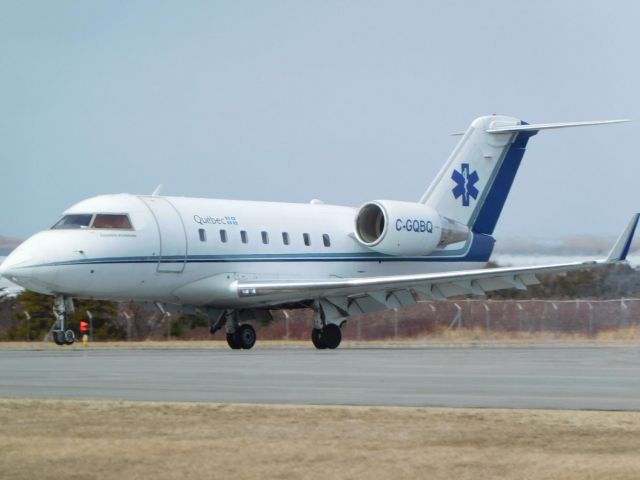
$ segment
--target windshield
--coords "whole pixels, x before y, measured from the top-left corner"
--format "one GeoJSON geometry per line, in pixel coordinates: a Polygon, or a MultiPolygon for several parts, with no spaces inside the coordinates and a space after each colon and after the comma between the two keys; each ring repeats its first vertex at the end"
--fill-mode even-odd
{"type": "Polygon", "coordinates": [[[129,219],[127,215],[121,214],[97,214],[92,224],[92,228],[101,229],[133,229],[129,219]]]}
{"type": "Polygon", "coordinates": [[[51,229],[70,229],[87,228],[91,222],[93,215],[89,214],[72,214],[63,216],[51,229]]]}
{"type": "Polygon", "coordinates": [[[124,214],[70,214],[62,217],[51,229],[77,229],[81,228],[104,229],[121,229],[132,230],[133,228],[128,215],[124,214]]]}

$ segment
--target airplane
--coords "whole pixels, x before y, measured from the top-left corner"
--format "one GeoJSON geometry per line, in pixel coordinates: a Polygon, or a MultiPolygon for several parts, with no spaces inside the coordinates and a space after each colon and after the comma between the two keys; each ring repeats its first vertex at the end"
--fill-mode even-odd
{"type": "Polygon", "coordinates": [[[279,309],[313,308],[312,344],[319,349],[335,349],[341,344],[343,323],[352,315],[412,305],[421,300],[437,300],[510,288],[523,289],[539,283],[537,275],[598,268],[625,261],[640,215],[635,213],[606,258],[601,260],[527,267],[485,268],[495,244],[493,233],[530,138],[542,130],[617,123],[627,120],[532,124],[508,116],[492,115],[475,118],[428,189],[417,201],[371,200],[358,208],[325,204],[317,200],[304,204],[161,196],[159,188],[151,195],[118,194],[97,196],[80,202],[67,209],[51,229],[37,233],[17,247],[0,267],[0,274],[27,289],[55,296],[53,341],[62,346],[74,343],[75,335],[65,322],[73,307],[73,298],[152,302],[162,310],[172,307],[209,316],[211,334],[224,327],[229,347],[236,350],[253,348],[257,336],[251,322],[272,319],[272,312],[279,309]]]}

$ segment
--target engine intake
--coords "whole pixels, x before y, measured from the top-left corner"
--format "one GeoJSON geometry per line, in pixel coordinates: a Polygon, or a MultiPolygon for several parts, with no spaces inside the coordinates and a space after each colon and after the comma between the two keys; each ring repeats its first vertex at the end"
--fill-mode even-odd
{"type": "Polygon", "coordinates": [[[366,247],[378,252],[393,255],[427,255],[437,248],[466,240],[469,235],[469,230],[466,226],[445,217],[441,217],[433,208],[419,203],[380,200],[367,203],[360,208],[355,218],[355,232],[357,240],[366,247]]]}
{"type": "Polygon", "coordinates": [[[381,206],[376,203],[370,203],[363,206],[356,217],[356,233],[360,241],[368,246],[374,246],[381,238],[385,231],[386,221],[385,214],[381,206]]]}

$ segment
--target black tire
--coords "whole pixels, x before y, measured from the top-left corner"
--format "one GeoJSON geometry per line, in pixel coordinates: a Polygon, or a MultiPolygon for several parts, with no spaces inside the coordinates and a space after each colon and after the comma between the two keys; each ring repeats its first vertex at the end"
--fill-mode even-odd
{"type": "Polygon", "coordinates": [[[239,327],[236,333],[238,343],[242,349],[251,349],[255,344],[257,337],[255,330],[253,326],[249,324],[244,324],[239,327]]]}
{"type": "Polygon", "coordinates": [[[237,331],[232,334],[228,333],[226,335],[226,339],[228,344],[230,348],[235,350],[237,349],[241,349],[241,347],[238,341],[237,335],[237,331]]]}
{"type": "Polygon", "coordinates": [[[322,337],[322,331],[321,329],[317,329],[313,328],[311,336],[312,342],[316,349],[326,349],[327,347],[324,343],[322,337]]]}
{"type": "Polygon", "coordinates": [[[71,331],[70,329],[65,331],[63,336],[64,338],[64,343],[67,345],[72,345],[75,341],[75,334],[72,329],[71,331]]]}
{"type": "Polygon", "coordinates": [[[52,331],[53,340],[56,345],[63,346],[65,345],[64,337],[63,332],[55,331],[53,333],[52,331]]]}
{"type": "Polygon", "coordinates": [[[323,327],[322,332],[322,341],[326,346],[326,348],[333,349],[337,348],[341,342],[341,331],[339,326],[334,324],[328,324],[323,327]]]}

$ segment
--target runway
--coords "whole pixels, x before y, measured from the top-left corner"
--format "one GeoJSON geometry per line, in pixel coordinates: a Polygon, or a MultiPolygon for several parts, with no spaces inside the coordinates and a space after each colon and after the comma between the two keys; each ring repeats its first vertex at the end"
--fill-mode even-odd
{"type": "Polygon", "coordinates": [[[343,348],[333,351],[317,351],[311,348],[286,348],[264,347],[248,351],[234,351],[223,349],[118,349],[0,350],[0,397],[94,398],[107,399],[262,403],[534,408],[626,410],[640,410],[640,347],[542,347],[384,348],[343,348]]]}

